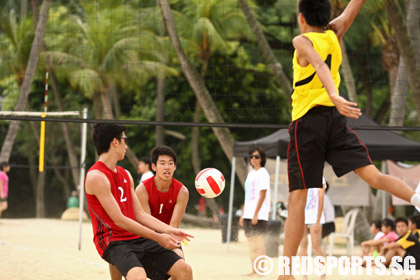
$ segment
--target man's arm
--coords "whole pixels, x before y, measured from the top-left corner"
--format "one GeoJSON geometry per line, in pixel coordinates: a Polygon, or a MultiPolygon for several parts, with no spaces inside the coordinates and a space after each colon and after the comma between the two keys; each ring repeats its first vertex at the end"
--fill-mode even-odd
{"type": "Polygon", "coordinates": [[[331,21],[327,27],[327,29],[333,30],[336,34],[341,45],[343,40],[344,35],[350,27],[359,12],[365,1],[366,0],[352,0],[347,6],[341,15],[331,21]]]}
{"type": "Polygon", "coordinates": [[[327,65],[313,47],[312,42],[306,37],[301,35],[293,38],[293,44],[297,52],[298,61],[301,66],[305,66],[310,63],[314,68],[320,80],[327,92],[332,102],[336,107],[339,112],[344,116],[357,119],[361,114],[361,109],[353,107],[358,105],[356,103],[347,101],[342,97],[338,95],[329,67],[327,65]]]}
{"type": "Polygon", "coordinates": [[[184,186],[182,186],[179,192],[176,204],[174,208],[170,223],[170,226],[177,228],[178,228],[180,224],[185,213],[185,212],[189,198],[189,194],[188,189],[184,186]]]}
{"type": "Polygon", "coordinates": [[[144,211],[150,215],[151,215],[151,210],[149,204],[149,200],[148,193],[143,183],[139,183],[141,184],[136,188],[135,192],[138,199],[144,211]]]}
{"type": "Polygon", "coordinates": [[[171,235],[176,241],[181,241],[185,239],[189,240],[189,237],[193,237],[176,228],[174,228],[162,222],[144,211],[138,199],[134,199],[136,198],[136,194],[134,190],[134,182],[132,177],[130,173],[126,171],[130,178],[132,194],[133,196],[133,205],[135,214],[136,221],[142,225],[150,229],[163,233],[171,235]]]}
{"type": "Polygon", "coordinates": [[[0,198],[4,198],[4,193],[3,184],[3,180],[0,180],[0,198]]]}

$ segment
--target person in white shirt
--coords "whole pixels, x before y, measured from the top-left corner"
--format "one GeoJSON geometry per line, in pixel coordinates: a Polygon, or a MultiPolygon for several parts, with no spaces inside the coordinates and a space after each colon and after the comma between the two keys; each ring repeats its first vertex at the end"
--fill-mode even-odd
{"type": "Polygon", "coordinates": [[[375,244],[377,242],[372,242],[380,239],[385,235],[381,230],[382,225],[382,221],[380,220],[373,220],[371,223],[370,231],[374,236],[374,238],[370,240],[365,241],[361,243],[362,247],[362,256],[372,256],[375,250],[379,251],[379,246],[375,244]]]}
{"type": "Polygon", "coordinates": [[[148,156],[144,156],[140,159],[138,167],[138,173],[142,175],[140,179],[139,184],[140,184],[144,181],[154,176],[154,174],[151,170],[151,161],[149,157],[148,156]]]}
{"type": "MultiPolygon", "coordinates": [[[[247,276],[257,275],[257,273],[254,269],[254,262],[258,256],[262,256],[266,254],[266,251],[264,243],[264,236],[266,232],[268,219],[270,208],[270,176],[268,172],[264,167],[266,162],[266,155],[264,151],[261,147],[254,147],[250,149],[249,156],[249,161],[253,169],[248,174],[245,184],[245,199],[243,212],[239,222],[244,229],[246,237],[247,237],[250,249],[252,272],[247,276]]],[[[255,268],[260,266],[256,263],[255,268]]]]}

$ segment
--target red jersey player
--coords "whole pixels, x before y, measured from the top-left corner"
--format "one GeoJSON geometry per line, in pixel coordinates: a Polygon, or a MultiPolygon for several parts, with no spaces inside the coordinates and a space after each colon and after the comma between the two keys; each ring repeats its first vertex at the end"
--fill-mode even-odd
{"type": "MultiPolygon", "coordinates": [[[[151,157],[152,162],[151,166],[156,175],[142,182],[136,189],[136,194],[144,211],[163,222],[173,227],[178,227],[184,215],[189,197],[188,189],[180,182],[172,177],[176,169],[177,157],[176,153],[172,148],[165,146],[161,146],[152,150],[151,157]]],[[[112,280],[120,280],[121,276],[117,270],[110,264],[110,271],[112,280]]],[[[179,247],[172,250],[177,253],[180,257],[184,258],[183,252],[179,247]]]]}
{"type": "Polygon", "coordinates": [[[104,260],[116,266],[121,273],[127,279],[165,279],[169,277],[186,280],[193,279],[191,267],[172,250],[179,247],[182,240],[191,236],[178,229],[161,222],[144,211],[139,201],[135,199],[134,182],[129,172],[117,166],[117,162],[123,159],[127,150],[125,130],[125,126],[113,124],[95,124],[93,131],[93,139],[99,157],[98,162],[91,167],[86,175],[85,188],[93,229],[95,246],[98,252],[104,260]]]}

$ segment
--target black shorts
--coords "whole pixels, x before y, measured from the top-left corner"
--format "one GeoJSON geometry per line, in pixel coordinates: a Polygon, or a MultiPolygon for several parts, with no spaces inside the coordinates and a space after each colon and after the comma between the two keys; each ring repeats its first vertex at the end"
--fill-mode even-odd
{"type": "Polygon", "coordinates": [[[0,198],[0,202],[7,202],[7,198],[0,198]]]}
{"type": "Polygon", "coordinates": [[[258,220],[258,222],[256,225],[252,225],[252,220],[250,219],[244,219],[244,231],[246,236],[249,237],[261,235],[263,235],[266,233],[267,229],[267,224],[268,222],[264,220],[258,220]]]}
{"type": "Polygon", "coordinates": [[[166,249],[162,247],[155,241],[143,238],[136,239],[123,241],[112,241],[106,249],[102,257],[105,260],[109,263],[115,265],[122,275],[126,277],[129,270],[135,267],[143,267],[147,273],[147,277],[153,280],[169,279],[170,276],[166,274],[170,269],[181,257],[171,250],[166,249]]]}
{"type": "Polygon", "coordinates": [[[347,126],[347,118],[341,115],[335,107],[318,106],[310,110],[301,118],[292,122],[289,127],[290,140],[288,150],[288,162],[289,192],[298,189],[317,188],[321,188],[324,165],[325,160],[332,166],[336,175],[340,177],[358,168],[372,164],[367,148],[360,140],[357,135],[351,128],[347,126]]]}

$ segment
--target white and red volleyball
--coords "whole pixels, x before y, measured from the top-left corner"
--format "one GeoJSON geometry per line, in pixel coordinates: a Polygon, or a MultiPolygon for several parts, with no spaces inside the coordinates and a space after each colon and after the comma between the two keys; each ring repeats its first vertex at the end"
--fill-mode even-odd
{"type": "Polygon", "coordinates": [[[195,186],[198,193],[204,197],[208,198],[212,198],[216,197],[222,193],[224,189],[225,185],[225,180],[223,174],[218,170],[214,168],[207,168],[200,171],[197,175],[195,181],[195,186]]]}

